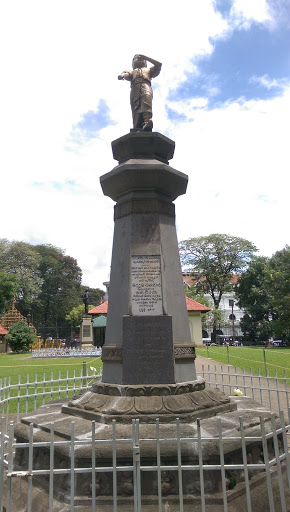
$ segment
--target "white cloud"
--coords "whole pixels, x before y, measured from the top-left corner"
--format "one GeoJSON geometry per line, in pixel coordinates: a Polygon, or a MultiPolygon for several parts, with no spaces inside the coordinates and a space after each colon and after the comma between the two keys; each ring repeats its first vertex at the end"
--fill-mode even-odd
{"type": "Polygon", "coordinates": [[[288,86],[289,88],[289,82],[290,81],[285,78],[281,79],[270,79],[268,75],[265,75],[261,76],[255,76],[251,77],[250,82],[251,83],[255,83],[264,87],[269,90],[275,88],[287,89],[288,86]]]}
{"type": "Polygon", "coordinates": [[[232,18],[240,22],[246,29],[251,22],[265,23],[270,21],[271,17],[267,0],[234,0],[231,10],[230,14],[232,18]]]}

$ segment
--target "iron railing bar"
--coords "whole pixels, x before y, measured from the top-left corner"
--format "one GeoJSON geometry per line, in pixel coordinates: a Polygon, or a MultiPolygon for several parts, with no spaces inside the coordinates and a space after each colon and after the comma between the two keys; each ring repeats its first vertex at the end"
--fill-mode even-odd
{"type": "Polygon", "coordinates": [[[228,512],[227,502],[226,483],[225,472],[224,453],[223,446],[222,429],[222,425],[221,418],[218,418],[218,425],[219,441],[220,461],[220,468],[222,480],[222,488],[223,500],[224,512],[228,512]]]}
{"type": "Polygon", "coordinates": [[[33,461],[33,423],[31,423],[29,427],[29,440],[28,461],[28,486],[27,505],[27,512],[32,512],[32,481],[33,461]]]}
{"type": "Polygon", "coordinates": [[[75,440],[75,423],[74,420],[71,424],[71,448],[70,452],[71,466],[71,470],[70,475],[71,473],[70,484],[70,512],[74,512],[74,503],[75,483],[75,448],[74,444],[75,440]]]}
{"type": "Polygon", "coordinates": [[[50,463],[49,484],[49,512],[53,512],[53,495],[54,475],[53,471],[54,467],[54,423],[50,423],[50,463]]]}
{"type": "Polygon", "coordinates": [[[267,441],[265,437],[265,431],[264,420],[261,415],[260,417],[260,421],[262,436],[263,456],[264,456],[265,466],[267,485],[268,496],[269,502],[270,512],[275,512],[271,479],[269,460],[268,451],[267,441]]]}
{"type": "Polygon", "coordinates": [[[198,417],[197,422],[198,443],[199,468],[200,466],[200,486],[201,506],[201,512],[205,512],[205,499],[204,484],[203,463],[202,450],[201,433],[200,420],[198,417]]]}
{"type": "Polygon", "coordinates": [[[162,512],[162,498],[161,477],[161,471],[160,467],[161,465],[160,444],[160,439],[159,418],[157,418],[156,421],[156,440],[157,446],[156,444],[157,458],[157,480],[158,500],[158,512],[162,512]]]}
{"type": "Polygon", "coordinates": [[[246,446],[244,431],[244,426],[242,417],[239,418],[240,424],[241,439],[242,445],[242,453],[244,469],[245,481],[246,490],[247,508],[247,512],[252,512],[250,491],[249,478],[247,459],[246,446]]]}
{"type": "Polygon", "coordinates": [[[284,412],[282,411],[280,411],[280,418],[282,430],[282,436],[283,440],[284,452],[286,463],[287,470],[288,484],[289,489],[290,487],[290,456],[288,447],[287,436],[285,425],[284,412]]]}
{"type": "Polygon", "coordinates": [[[282,509],[281,512],[287,512],[286,509],[286,505],[284,491],[283,486],[282,473],[279,455],[279,451],[278,440],[276,431],[275,416],[274,414],[271,414],[271,422],[273,433],[273,437],[274,447],[275,457],[277,461],[277,467],[278,479],[280,496],[282,509]]]}
{"type": "MultiPolygon", "coordinates": [[[[10,422],[9,428],[9,432],[8,451],[8,472],[11,472],[13,469],[13,451],[14,429],[14,424],[10,422]]],[[[12,479],[9,479],[7,483],[7,495],[6,512],[11,512],[12,506],[12,479]]]]}
{"type": "Polygon", "coordinates": [[[95,428],[95,421],[93,421],[91,426],[92,426],[92,477],[92,512],[96,512],[96,446],[95,439],[96,441],[95,428]]]}
{"type": "MultiPolygon", "coordinates": [[[[1,448],[0,457],[0,512],[3,512],[3,488],[4,480],[3,482],[4,474],[4,465],[5,445],[5,431],[2,426],[1,435],[1,445],[0,450],[1,448]]],[[[1,425],[3,426],[5,422],[5,417],[3,416],[1,421],[1,425]]]]}
{"type": "Polygon", "coordinates": [[[112,464],[113,469],[113,512],[117,512],[117,474],[116,469],[117,465],[116,448],[116,420],[112,420],[112,433],[113,441],[112,445],[113,455],[113,461],[112,459],[113,465],[112,464]]]}
{"type": "Polygon", "coordinates": [[[179,500],[179,504],[180,512],[183,512],[183,490],[182,475],[182,471],[181,464],[182,466],[181,457],[181,452],[180,431],[180,421],[178,417],[176,420],[176,432],[177,450],[178,470],[178,480],[179,500]]]}

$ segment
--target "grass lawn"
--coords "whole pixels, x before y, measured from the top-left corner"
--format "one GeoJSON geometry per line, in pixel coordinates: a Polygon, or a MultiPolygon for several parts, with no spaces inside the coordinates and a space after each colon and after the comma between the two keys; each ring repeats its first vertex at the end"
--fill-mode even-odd
{"type": "Polygon", "coordinates": [[[47,401],[53,399],[71,397],[80,386],[82,382],[79,378],[85,362],[88,374],[92,375],[93,371],[92,368],[96,368],[96,374],[98,374],[102,365],[100,357],[86,358],[47,358],[39,359],[32,358],[31,354],[0,354],[0,380],[2,383],[1,388],[6,383],[7,390],[0,393],[1,401],[9,396],[38,394],[37,398],[33,398],[21,399],[17,405],[18,400],[14,400],[10,401],[9,412],[16,412],[18,407],[21,412],[27,412],[47,401]],[[45,380],[45,383],[39,384],[34,384],[35,381],[41,382],[45,380]],[[70,377],[75,377],[73,381],[66,381],[70,377]],[[19,386],[19,382],[26,383],[25,386],[19,386]]]}
{"type": "Polygon", "coordinates": [[[265,353],[266,367],[270,376],[275,376],[277,370],[277,377],[290,377],[290,347],[276,348],[266,348],[264,352],[263,347],[236,347],[232,346],[228,347],[228,352],[226,346],[210,346],[208,347],[201,347],[196,349],[197,355],[210,358],[215,361],[225,364],[229,364],[242,369],[249,372],[252,368],[253,373],[258,374],[259,370],[261,375],[265,375],[265,370],[264,355],[265,353]]]}

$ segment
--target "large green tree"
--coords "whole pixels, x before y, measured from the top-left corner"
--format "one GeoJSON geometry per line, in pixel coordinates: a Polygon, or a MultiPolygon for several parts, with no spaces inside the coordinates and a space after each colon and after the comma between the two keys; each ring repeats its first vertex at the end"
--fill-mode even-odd
{"type": "Polygon", "coordinates": [[[18,285],[16,276],[12,274],[7,274],[4,272],[0,272],[0,315],[4,312],[8,304],[17,292],[18,288],[18,285]]]}
{"type": "Polygon", "coordinates": [[[81,299],[81,280],[82,272],[75,259],[69,256],[66,256],[62,250],[51,245],[39,245],[34,247],[34,249],[40,257],[39,268],[40,276],[42,281],[41,290],[33,306],[34,322],[40,327],[44,336],[50,331],[54,330],[56,336],[58,336],[60,326],[66,325],[65,316],[72,308],[80,303],[81,299]]]}
{"type": "Polygon", "coordinates": [[[39,293],[41,288],[41,280],[39,268],[40,257],[31,245],[23,242],[9,241],[5,239],[0,239],[0,272],[4,272],[7,276],[11,276],[15,284],[14,289],[14,293],[17,303],[17,307],[22,314],[26,315],[39,293]]]}
{"type": "Polygon", "coordinates": [[[275,253],[271,258],[261,257],[257,257],[252,261],[247,270],[242,276],[237,285],[236,290],[236,294],[239,300],[240,307],[244,308],[246,312],[241,322],[241,327],[246,337],[249,341],[254,342],[266,341],[271,337],[283,340],[290,344],[290,250],[287,245],[284,249],[275,253]]]}
{"type": "MultiPolygon", "coordinates": [[[[201,290],[205,293],[211,296],[215,309],[218,310],[222,297],[224,293],[233,289],[232,278],[232,274],[240,274],[247,268],[257,249],[250,241],[242,238],[224,234],[210,234],[212,235],[192,238],[180,242],[179,246],[181,261],[184,268],[192,273],[196,282],[195,287],[197,291],[201,290]]],[[[216,341],[217,320],[213,318],[213,337],[216,341]]]]}

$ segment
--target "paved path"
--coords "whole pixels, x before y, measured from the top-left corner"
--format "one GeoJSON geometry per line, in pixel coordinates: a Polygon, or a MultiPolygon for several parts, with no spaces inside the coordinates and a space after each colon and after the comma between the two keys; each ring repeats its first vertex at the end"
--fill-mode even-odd
{"type": "MultiPolygon", "coordinates": [[[[285,421],[290,423],[289,407],[290,393],[287,393],[287,382],[274,378],[267,378],[253,374],[247,373],[242,370],[231,365],[223,364],[198,355],[195,361],[197,374],[205,378],[206,382],[212,385],[215,385],[227,394],[231,395],[237,387],[247,396],[249,396],[258,402],[269,408],[279,415],[279,410],[283,410],[285,421]]],[[[290,381],[288,378],[288,386],[290,381]]]]}

